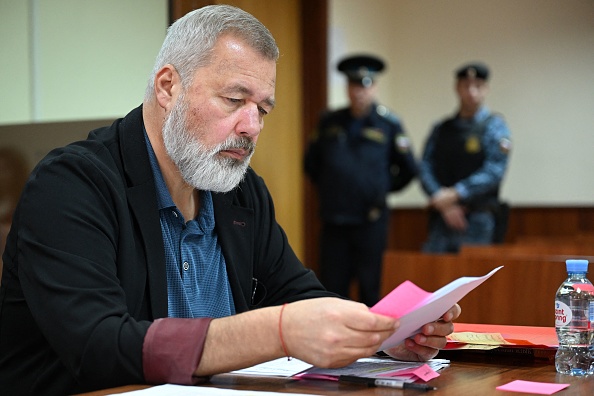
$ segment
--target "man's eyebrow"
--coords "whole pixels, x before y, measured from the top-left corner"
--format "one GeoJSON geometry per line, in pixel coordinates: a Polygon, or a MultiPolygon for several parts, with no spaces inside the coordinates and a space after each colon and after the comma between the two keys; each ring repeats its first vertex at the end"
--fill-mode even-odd
{"type": "Polygon", "coordinates": [[[274,109],[275,105],[276,102],[274,98],[268,98],[264,100],[264,103],[268,105],[271,109],[271,110],[274,109]]]}
{"type": "MultiPolygon", "coordinates": [[[[233,85],[223,90],[224,94],[239,93],[249,97],[253,96],[253,91],[242,85],[233,85]]],[[[275,100],[273,97],[269,97],[265,99],[264,98],[263,103],[272,109],[275,107],[275,100]]]]}

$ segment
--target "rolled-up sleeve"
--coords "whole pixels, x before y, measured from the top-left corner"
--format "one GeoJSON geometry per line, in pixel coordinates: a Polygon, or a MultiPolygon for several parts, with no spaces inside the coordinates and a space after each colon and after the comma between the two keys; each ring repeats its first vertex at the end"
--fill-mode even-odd
{"type": "Polygon", "coordinates": [[[211,318],[186,319],[182,318],[165,318],[155,320],[148,330],[143,343],[143,369],[146,382],[153,384],[170,383],[186,385],[193,385],[203,381],[207,377],[196,377],[194,373],[201,359],[204,345],[211,318]]]}

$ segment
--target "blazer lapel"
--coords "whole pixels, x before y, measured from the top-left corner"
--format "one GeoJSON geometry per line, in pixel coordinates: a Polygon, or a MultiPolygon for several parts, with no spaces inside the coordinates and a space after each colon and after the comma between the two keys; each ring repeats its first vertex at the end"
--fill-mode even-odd
{"type": "Polygon", "coordinates": [[[235,306],[237,313],[249,310],[252,291],[252,278],[254,277],[253,264],[254,215],[253,210],[241,207],[233,204],[233,198],[236,193],[236,189],[231,192],[224,194],[212,193],[215,216],[215,227],[226,264],[229,281],[233,292],[235,306]]]}
{"type": "MultiPolygon", "coordinates": [[[[148,296],[153,318],[167,317],[168,313],[167,302],[167,283],[163,242],[162,238],[158,208],[157,207],[155,186],[145,142],[141,107],[131,112],[120,125],[121,156],[123,161],[124,169],[128,182],[127,195],[129,206],[137,225],[136,226],[141,235],[147,266],[146,271],[148,278],[148,296]]],[[[139,293],[141,298],[143,293],[139,293]]]]}

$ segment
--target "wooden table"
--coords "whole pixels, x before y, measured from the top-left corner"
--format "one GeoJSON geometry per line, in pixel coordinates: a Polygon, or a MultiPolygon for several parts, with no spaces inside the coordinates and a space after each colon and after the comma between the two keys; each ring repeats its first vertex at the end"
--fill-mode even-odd
{"type": "MultiPolygon", "coordinates": [[[[482,355],[464,355],[452,360],[450,367],[441,371],[439,377],[428,382],[438,390],[428,392],[427,395],[432,396],[496,395],[500,396],[523,394],[499,391],[494,388],[516,380],[557,383],[569,383],[569,387],[555,394],[559,396],[582,395],[594,394],[594,377],[580,378],[557,374],[553,364],[517,358],[497,357],[482,355]]],[[[387,388],[368,388],[364,386],[319,380],[299,380],[280,378],[268,378],[239,376],[226,374],[214,376],[208,386],[223,388],[289,393],[298,393],[336,396],[340,395],[355,396],[383,396],[416,395],[423,393],[415,390],[403,390],[387,388]]],[[[117,388],[83,394],[87,396],[97,396],[118,393],[146,388],[147,386],[136,385],[117,388]]]]}

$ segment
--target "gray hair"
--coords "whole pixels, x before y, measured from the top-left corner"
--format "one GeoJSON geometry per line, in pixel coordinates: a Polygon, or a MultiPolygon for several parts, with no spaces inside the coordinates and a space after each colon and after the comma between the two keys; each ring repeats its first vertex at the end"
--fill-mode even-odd
{"type": "Polygon", "coordinates": [[[199,68],[207,65],[211,57],[212,49],[221,35],[230,34],[244,41],[267,59],[277,61],[279,56],[279,49],[270,31],[252,15],[236,7],[225,5],[210,5],[190,12],[174,22],[168,29],[164,42],[156,59],[145,93],[145,100],[150,101],[154,94],[154,81],[156,73],[167,64],[173,65],[181,77],[181,84],[184,89],[191,84],[195,71],[199,68]]]}

